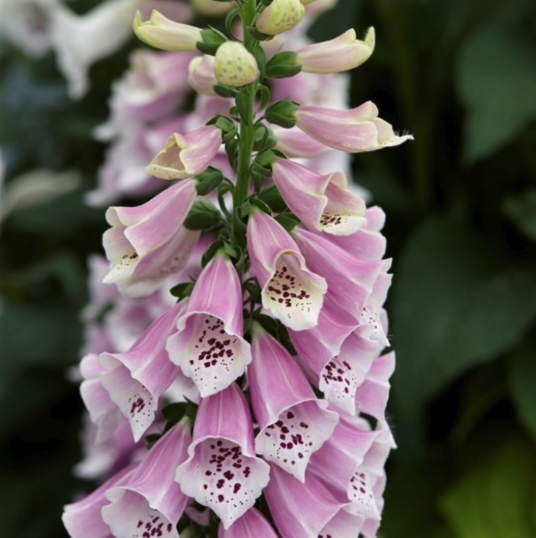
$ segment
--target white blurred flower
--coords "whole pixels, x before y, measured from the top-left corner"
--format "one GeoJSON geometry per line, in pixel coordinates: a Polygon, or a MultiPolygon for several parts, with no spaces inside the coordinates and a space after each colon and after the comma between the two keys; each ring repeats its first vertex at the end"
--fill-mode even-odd
{"type": "Polygon", "coordinates": [[[42,169],[38,169],[18,176],[13,179],[3,188],[3,192],[0,191],[0,220],[4,219],[8,214],[17,210],[30,208],[45,204],[56,198],[77,188],[81,183],[81,175],[79,171],[75,170],[71,170],[58,173],[54,171],[42,169]]]}

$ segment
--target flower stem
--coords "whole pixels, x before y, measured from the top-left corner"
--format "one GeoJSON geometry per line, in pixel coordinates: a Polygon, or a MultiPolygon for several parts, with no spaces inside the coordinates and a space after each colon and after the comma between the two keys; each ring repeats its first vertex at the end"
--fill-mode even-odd
{"type": "MultiPolygon", "coordinates": [[[[233,226],[235,238],[242,242],[240,235],[238,217],[235,210],[242,205],[247,198],[249,193],[251,160],[253,152],[255,128],[254,121],[254,104],[257,84],[255,83],[244,88],[243,91],[246,97],[245,101],[245,105],[241,111],[240,131],[239,135],[237,177],[233,200],[234,204],[234,209],[233,226]]],[[[256,0],[246,0],[242,15],[244,39],[244,44],[250,53],[255,45],[255,41],[246,29],[253,25],[256,12],[256,0]]]]}

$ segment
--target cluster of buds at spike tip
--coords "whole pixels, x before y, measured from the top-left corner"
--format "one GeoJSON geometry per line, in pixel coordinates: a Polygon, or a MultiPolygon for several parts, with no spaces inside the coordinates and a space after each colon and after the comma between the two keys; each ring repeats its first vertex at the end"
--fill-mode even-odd
{"type": "MultiPolygon", "coordinates": [[[[142,322],[129,310],[137,327],[125,348],[89,350],[81,363],[81,391],[96,444],[103,453],[112,445],[119,455],[106,468],[107,480],[91,495],[65,507],[63,522],[72,538],[252,538],[377,537],[383,505],[386,460],[395,443],[385,414],[395,353],[388,353],[388,318],[384,306],[391,281],[391,261],[385,259],[384,214],[379,207],[368,207],[346,173],[334,165],[338,156],[377,150],[413,139],[410,135],[397,135],[371,101],[349,111],[324,107],[294,89],[295,82],[321,80],[362,65],[374,52],[375,34],[371,27],[361,41],[352,29],[328,42],[304,45],[297,50],[282,48],[285,33],[335,2],[331,0],[192,0],[196,10],[208,16],[229,11],[225,26],[229,35],[211,27],[199,28],[173,21],[155,10],[146,22],[137,13],[133,28],[143,42],[166,51],[166,62],[147,61],[146,69],[167,65],[164,87],[196,90],[201,111],[194,120],[183,116],[173,96],[160,116],[144,104],[137,113],[160,126],[146,138],[152,149],[142,166],[161,191],[141,205],[109,207],[103,243],[109,265],[103,260],[102,277],[113,293],[150,312],[142,322]],[[182,59],[181,84],[170,84],[178,51],[182,59]]],[[[106,291],[91,310],[107,309],[110,295],[106,291]]]]}

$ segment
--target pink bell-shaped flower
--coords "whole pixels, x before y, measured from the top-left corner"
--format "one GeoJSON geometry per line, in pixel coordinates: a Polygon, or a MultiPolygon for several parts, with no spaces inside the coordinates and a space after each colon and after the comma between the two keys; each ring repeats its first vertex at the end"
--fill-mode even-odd
{"type": "Polygon", "coordinates": [[[325,278],[328,284],[330,294],[338,308],[342,309],[358,319],[362,309],[371,293],[374,285],[383,267],[383,261],[362,261],[354,257],[324,237],[306,230],[299,225],[293,231],[293,235],[311,270],[325,278]]]}
{"type": "Polygon", "coordinates": [[[134,296],[148,295],[157,289],[166,277],[181,270],[185,265],[199,237],[199,233],[185,229],[183,223],[196,198],[196,184],[193,179],[172,186],[141,206],[135,207],[110,207],[106,214],[107,221],[113,227],[104,233],[103,245],[112,268],[103,280],[107,284],[115,283],[126,294],[134,296]]]}
{"type": "Polygon", "coordinates": [[[166,338],[171,334],[179,317],[185,308],[182,303],[174,306],[152,324],[137,341],[128,352],[119,354],[105,353],[100,354],[100,361],[105,371],[100,377],[103,385],[108,392],[112,401],[117,405],[123,415],[129,419],[135,441],[138,441],[155,419],[159,399],[172,384],[179,374],[179,368],[169,360],[165,347],[166,338]]]}
{"type": "Polygon", "coordinates": [[[189,459],[177,468],[176,479],[185,495],[192,497],[199,503],[212,509],[221,520],[226,530],[251,508],[268,483],[270,470],[266,462],[255,456],[252,421],[247,402],[242,390],[234,383],[226,389],[202,400],[196,417],[193,436],[193,442],[188,449],[189,459]]]}
{"type": "Polygon", "coordinates": [[[355,233],[366,223],[365,214],[366,206],[362,198],[348,189],[346,176],[341,172],[323,175],[297,163],[283,159],[278,159],[273,165],[273,178],[283,198],[292,212],[299,218],[305,226],[319,232],[323,231],[329,234],[346,236],[355,233]]]}
{"type": "Polygon", "coordinates": [[[123,469],[104,483],[98,488],[86,497],[79,501],[65,506],[62,518],[63,523],[69,535],[73,538],[109,538],[111,534],[110,529],[101,516],[101,509],[109,503],[105,495],[108,490],[113,487],[122,485],[126,483],[132,474],[135,466],[131,466],[123,469]]]}
{"type": "Polygon", "coordinates": [[[316,326],[323,301],[323,297],[327,289],[326,280],[309,270],[297,244],[281,225],[274,219],[262,211],[254,209],[250,217],[247,230],[247,239],[251,260],[252,271],[262,289],[262,306],[270,311],[271,315],[293,330],[300,331],[316,326]]]}
{"type": "Polygon", "coordinates": [[[224,253],[220,251],[216,255],[203,270],[195,285],[184,312],[177,322],[178,331],[168,338],[166,346],[171,360],[181,367],[183,374],[192,379],[202,396],[206,397],[226,388],[244,373],[246,367],[251,361],[250,345],[243,339],[243,323],[242,290],[236,269],[224,253]]]}
{"type": "Polygon", "coordinates": [[[102,508],[102,518],[108,524],[115,538],[130,538],[137,535],[143,537],[144,533],[149,536],[156,536],[160,538],[179,538],[176,526],[189,500],[182,492],[174,477],[176,467],[186,460],[188,447],[191,441],[190,426],[189,419],[184,419],[168,431],[149,451],[125,484],[107,490],[106,497],[111,503],[102,508]]]}
{"type": "Polygon", "coordinates": [[[372,151],[387,147],[399,145],[414,138],[410,135],[399,136],[395,134],[391,125],[378,117],[378,108],[370,101],[357,108],[349,110],[341,110],[311,106],[299,106],[294,115],[298,127],[313,138],[331,148],[351,153],[356,153],[372,151]]]}
{"type": "Polygon", "coordinates": [[[338,420],[338,414],[327,410],[327,401],[317,399],[309,383],[297,364],[283,346],[262,329],[259,325],[255,324],[253,328],[253,339],[252,344],[253,360],[248,370],[248,377],[253,408],[260,430],[256,440],[256,449],[265,459],[274,463],[301,481],[305,481],[305,471],[311,457],[332,434],[338,420]]]}

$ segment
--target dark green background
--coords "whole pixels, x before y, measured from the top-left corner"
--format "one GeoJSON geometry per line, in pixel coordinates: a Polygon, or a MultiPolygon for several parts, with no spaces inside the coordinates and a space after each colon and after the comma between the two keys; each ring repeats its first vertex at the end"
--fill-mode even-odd
{"type": "MultiPolygon", "coordinates": [[[[390,460],[383,537],[388,538],[532,538],[536,537],[536,177],[536,5],[533,0],[344,0],[312,30],[318,39],[332,38],[353,23],[359,34],[374,24],[379,42],[373,58],[353,74],[352,101],[355,105],[372,98],[386,120],[413,133],[416,140],[401,147],[356,157],[354,179],[369,189],[388,215],[389,256],[394,257],[394,285],[389,300],[392,342],[399,358],[388,415],[400,447],[390,460]]],[[[59,519],[62,505],[83,485],[71,478],[71,468],[79,459],[80,402],[77,387],[66,381],[65,368],[77,362],[80,342],[78,312],[87,300],[85,261],[89,252],[98,251],[104,226],[103,211],[83,207],[83,192],[91,188],[105,148],[91,139],[91,129],[106,120],[110,82],[124,70],[129,47],[92,68],[93,91],[80,103],[70,103],[53,56],[34,63],[6,44],[0,47],[0,142],[7,160],[7,179],[40,166],[60,170],[76,167],[84,170],[84,187],[47,205],[13,214],[0,229],[0,476],[0,517],[2,535],[20,538],[59,538],[65,536],[59,519]]],[[[81,13],[99,2],[82,0],[70,4],[81,13]]]]}

